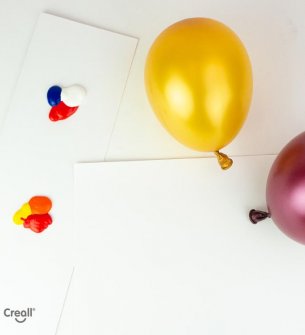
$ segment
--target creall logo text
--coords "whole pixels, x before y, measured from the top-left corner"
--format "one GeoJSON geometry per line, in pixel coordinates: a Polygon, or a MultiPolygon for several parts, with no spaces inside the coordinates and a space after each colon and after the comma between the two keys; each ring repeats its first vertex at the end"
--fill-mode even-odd
{"type": "Polygon", "coordinates": [[[8,318],[14,318],[16,322],[20,323],[24,323],[27,319],[32,317],[35,310],[35,308],[29,308],[21,310],[16,310],[8,308],[5,308],[3,314],[4,312],[4,316],[8,318]]]}

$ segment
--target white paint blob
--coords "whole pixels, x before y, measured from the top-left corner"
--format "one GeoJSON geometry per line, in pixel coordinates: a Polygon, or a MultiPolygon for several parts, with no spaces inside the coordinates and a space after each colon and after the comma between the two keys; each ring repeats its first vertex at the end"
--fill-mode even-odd
{"type": "Polygon", "coordinates": [[[65,105],[69,106],[70,107],[75,107],[80,105],[86,95],[86,89],[79,85],[73,85],[68,87],[62,88],[61,97],[61,101],[63,101],[65,105]]]}

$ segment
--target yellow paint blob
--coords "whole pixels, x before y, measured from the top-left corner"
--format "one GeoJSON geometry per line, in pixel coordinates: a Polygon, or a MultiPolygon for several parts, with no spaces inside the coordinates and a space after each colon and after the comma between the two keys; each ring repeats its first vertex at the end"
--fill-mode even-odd
{"type": "Polygon", "coordinates": [[[30,215],[32,214],[31,208],[29,204],[28,203],[24,203],[21,208],[14,214],[13,218],[13,222],[18,225],[20,225],[24,223],[24,220],[22,219],[25,219],[30,215]]]}

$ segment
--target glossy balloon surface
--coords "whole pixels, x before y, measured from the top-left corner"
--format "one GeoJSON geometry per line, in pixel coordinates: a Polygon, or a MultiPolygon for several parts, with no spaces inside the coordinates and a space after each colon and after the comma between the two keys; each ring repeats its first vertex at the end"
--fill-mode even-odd
{"type": "Polygon", "coordinates": [[[299,242],[305,244],[305,132],[295,138],[285,146],[278,156],[273,164],[268,177],[266,194],[267,198],[267,203],[270,215],[275,223],[286,235],[299,242]]]}
{"type": "Polygon", "coordinates": [[[217,151],[229,143],[237,135],[247,116],[252,96],[252,73],[250,61],[245,48],[238,36],[229,28],[220,22],[211,19],[199,18],[193,18],[177,22],[163,31],[153,43],[147,57],[145,71],[145,81],[146,91],[153,110],[163,125],[178,141],[191,148],[201,151],[217,151]]]}

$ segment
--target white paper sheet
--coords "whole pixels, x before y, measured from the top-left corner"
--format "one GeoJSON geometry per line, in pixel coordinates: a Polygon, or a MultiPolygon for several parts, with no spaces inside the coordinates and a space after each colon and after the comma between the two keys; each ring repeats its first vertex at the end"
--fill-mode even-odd
{"type": "Polygon", "coordinates": [[[286,238],[270,220],[255,226],[248,220],[248,210],[254,207],[264,209],[265,182],[274,156],[236,158],[233,168],[225,172],[220,170],[215,161],[210,159],[200,159],[84,164],[78,164],[75,169],[76,193],[76,212],[78,260],[74,276],[74,335],[92,334],[123,335],[158,335],[179,334],[208,335],[304,334],[303,307],[305,296],[304,247],[286,238]]]}
{"type": "Polygon", "coordinates": [[[28,51],[7,118],[4,129],[3,143],[2,148],[10,153],[24,154],[27,158],[31,153],[37,157],[68,161],[91,160],[99,160],[104,158],[116,117],[137,43],[136,39],[78,23],[46,14],[42,14],[39,20],[28,51]],[[49,106],[46,99],[48,88],[54,85],[69,86],[74,84],[80,84],[87,90],[87,96],[79,109],[69,120],[53,123],[48,118],[49,106]]]}
{"type": "Polygon", "coordinates": [[[7,335],[54,335],[74,264],[72,247],[73,226],[73,161],[103,160],[106,154],[119,106],[124,90],[137,43],[137,39],[45,14],[41,14],[28,50],[1,136],[0,147],[1,163],[0,168],[1,202],[0,249],[1,276],[0,281],[0,310],[35,308],[33,316],[20,325],[14,319],[1,316],[0,333],[7,335]],[[50,108],[47,102],[46,95],[48,88],[55,84],[63,86],[79,84],[85,87],[88,93],[83,103],[72,117],[64,121],[53,123],[47,118],[50,108]],[[53,207],[51,214],[54,222],[44,233],[36,234],[12,222],[13,214],[34,195],[47,195],[53,200],[53,207]]]}

